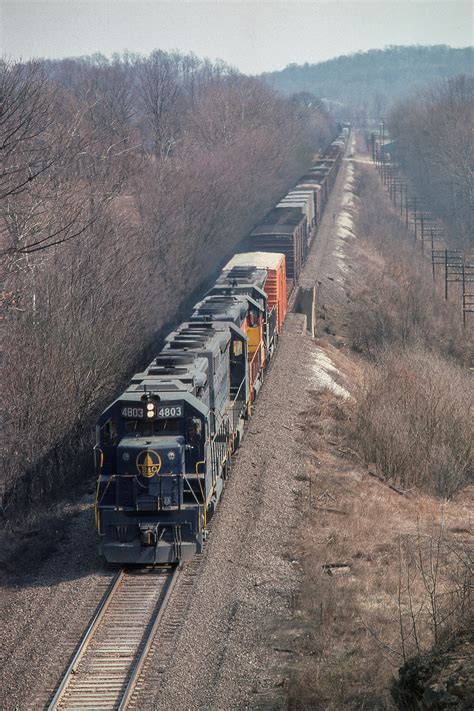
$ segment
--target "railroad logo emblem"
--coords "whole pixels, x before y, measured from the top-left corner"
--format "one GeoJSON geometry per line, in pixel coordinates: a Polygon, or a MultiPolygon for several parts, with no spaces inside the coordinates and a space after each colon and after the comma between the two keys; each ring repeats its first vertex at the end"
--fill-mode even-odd
{"type": "Polygon", "coordinates": [[[160,456],[155,451],[149,450],[143,450],[138,455],[136,461],[136,466],[139,473],[146,478],[151,478],[159,473],[162,464],[160,456]]]}

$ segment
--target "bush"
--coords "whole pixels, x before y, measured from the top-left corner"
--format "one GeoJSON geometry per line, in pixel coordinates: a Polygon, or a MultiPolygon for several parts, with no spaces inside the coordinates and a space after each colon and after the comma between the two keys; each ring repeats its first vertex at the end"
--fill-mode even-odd
{"type": "Polygon", "coordinates": [[[403,487],[420,487],[436,494],[449,497],[474,477],[474,458],[472,435],[473,408],[472,389],[472,376],[451,362],[438,357],[421,348],[399,351],[391,351],[380,355],[375,365],[368,368],[365,383],[358,397],[351,423],[352,436],[356,449],[367,464],[374,464],[379,474],[398,483],[403,487]]]}

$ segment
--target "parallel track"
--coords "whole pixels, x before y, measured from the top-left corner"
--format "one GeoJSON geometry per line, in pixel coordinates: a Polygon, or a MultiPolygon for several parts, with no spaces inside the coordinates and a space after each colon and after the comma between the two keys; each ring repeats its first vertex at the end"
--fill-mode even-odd
{"type": "Polygon", "coordinates": [[[121,570],[116,575],[104,597],[96,614],[88,628],[48,707],[48,711],[100,711],[123,711],[129,702],[148,652],[152,643],[178,575],[179,568],[161,567],[134,571],[121,570]]]}

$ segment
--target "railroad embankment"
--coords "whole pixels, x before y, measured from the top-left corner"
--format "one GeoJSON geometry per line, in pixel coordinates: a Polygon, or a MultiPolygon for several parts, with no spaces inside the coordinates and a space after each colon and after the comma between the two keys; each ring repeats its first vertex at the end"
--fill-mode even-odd
{"type": "MultiPolygon", "coordinates": [[[[305,287],[317,286],[317,338],[304,333],[302,314],[290,313],[246,433],[199,565],[177,581],[162,621],[168,632],[164,649],[158,634],[129,708],[173,711],[245,709],[372,709],[423,708],[422,696],[458,709],[469,708],[469,594],[469,567],[472,563],[472,450],[469,434],[471,336],[462,331],[460,314],[443,298],[395,215],[367,156],[349,147],[300,282],[305,287]]],[[[20,708],[42,709],[113,574],[99,565],[90,509],[92,491],[80,503],[49,518],[48,539],[55,552],[24,542],[22,565],[11,575],[5,598],[3,685],[4,695],[20,708]]]]}
{"type": "Polygon", "coordinates": [[[313,403],[299,416],[300,442],[309,455],[300,477],[304,484],[299,503],[304,516],[291,553],[303,572],[292,621],[283,633],[288,651],[288,708],[336,710],[347,708],[393,709],[398,708],[472,708],[473,698],[472,639],[468,633],[472,622],[472,504],[474,464],[472,446],[472,330],[463,329],[458,300],[445,301],[441,286],[432,277],[430,264],[425,261],[389,201],[365,154],[356,153],[349,166],[339,214],[335,215],[331,266],[320,277],[318,335],[313,347],[313,403]]]}

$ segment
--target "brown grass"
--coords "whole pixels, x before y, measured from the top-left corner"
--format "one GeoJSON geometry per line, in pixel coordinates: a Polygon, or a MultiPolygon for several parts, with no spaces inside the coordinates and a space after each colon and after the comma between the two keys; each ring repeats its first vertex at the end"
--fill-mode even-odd
{"type": "Polygon", "coordinates": [[[305,529],[294,554],[301,562],[304,576],[295,614],[300,630],[299,655],[290,673],[288,704],[290,711],[405,708],[396,693],[399,670],[405,661],[472,624],[471,599],[473,497],[472,402],[472,376],[464,366],[472,363],[472,336],[462,330],[458,301],[444,301],[439,284],[433,283],[429,266],[410,243],[403,224],[390,206],[376,175],[361,167],[356,235],[351,247],[353,275],[347,294],[349,301],[343,314],[331,314],[331,322],[342,321],[336,335],[340,350],[328,346],[329,337],[318,342],[348,379],[343,383],[356,397],[345,402],[328,392],[315,394],[314,406],[304,414],[304,446],[309,450],[307,469],[301,480],[308,483],[299,503],[305,514],[305,529]],[[340,348],[344,341],[351,349],[340,348]]]}
{"type": "Polygon", "coordinates": [[[415,245],[400,216],[393,208],[376,172],[367,166],[359,166],[357,175],[358,211],[355,222],[358,238],[353,247],[353,258],[357,268],[351,281],[351,302],[346,329],[349,343],[353,349],[367,357],[372,364],[366,367],[363,385],[357,393],[351,428],[353,446],[366,464],[373,464],[378,474],[399,483],[403,487],[418,486],[442,496],[449,496],[472,479],[474,470],[471,423],[472,415],[472,378],[468,371],[457,366],[473,366],[474,340],[472,329],[463,329],[458,285],[451,284],[451,299],[446,301],[438,273],[438,281],[433,281],[430,262],[420,252],[419,244],[415,245]]]}
{"type": "Polygon", "coordinates": [[[380,355],[375,365],[366,369],[365,382],[357,396],[350,427],[352,444],[366,464],[372,464],[381,476],[398,483],[403,488],[418,487],[442,496],[449,496],[474,478],[474,451],[472,434],[473,408],[472,375],[454,364],[419,348],[387,351],[380,355]]]}
{"type": "Polygon", "coordinates": [[[468,543],[472,534],[471,491],[467,490],[448,502],[421,493],[401,495],[348,460],[345,430],[350,417],[349,406],[334,403],[333,396],[318,395],[313,413],[317,426],[307,425],[304,442],[314,451],[306,471],[307,489],[300,505],[307,512],[304,536],[296,551],[304,571],[304,581],[296,608],[298,621],[305,631],[299,650],[301,657],[290,678],[288,707],[293,711],[316,709],[334,711],[342,709],[395,709],[392,689],[398,678],[398,669],[410,655],[429,648],[434,640],[466,621],[470,603],[467,597],[469,569],[468,543]],[[437,569],[433,595],[431,570],[437,569]],[[327,568],[336,563],[347,567],[327,568]]]}
{"type": "Polygon", "coordinates": [[[351,303],[347,332],[350,345],[358,352],[374,356],[381,347],[394,346],[422,346],[441,355],[454,358],[460,363],[473,365],[474,344],[473,329],[463,329],[462,322],[460,285],[450,284],[450,298],[447,302],[444,297],[443,275],[437,266],[435,282],[433,279],[430,260],[421,254],[419,244],[415,244],[399,214],[394,211],[376,173],[370,168],[361,165],[358,172],[357,191],[360,199],[356,225],[357,242],[353,247],[358,266],[350,285],[351,303]]]}

